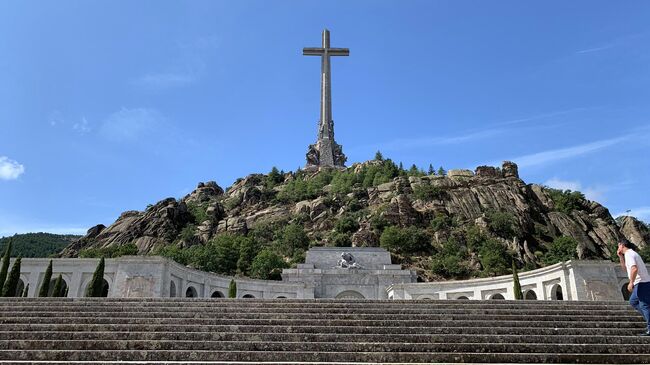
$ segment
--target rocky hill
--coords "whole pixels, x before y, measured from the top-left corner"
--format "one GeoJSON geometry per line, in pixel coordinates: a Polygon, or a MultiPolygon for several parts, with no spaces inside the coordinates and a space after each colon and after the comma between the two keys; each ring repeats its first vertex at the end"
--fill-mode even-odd
{"type": "Polygon", "coordinates": [[[285,173],[274,170],[267,175],[255,174],[239,180],[225,191],[214,182],[200,183],[193,192],[181,199],[167,198],[141,211],[126,211],[110,226],[99,225],[90,229],[87,235],[64,249],[61,256],[74,257],[90,249],[100,250],[129,245],[140,254],[162,253],[186,263],[219,272],[266,277],[249,271],[250,264],[263,251],[271,251],[287,265],[301,261],[301,256],[309,246],[381,246],[390,249],[396,262],[417,270],[423,280],[500,274],[508,271],[513,260],[520,268],[535,268],[564,258],[609,259],[616,241],[624,236],[643,248],[650,242],[648,226],[631,217],[614,220],[607,209],[596,202],[586,200],[581,193],[555,190],[521,181],[515,163],[506,162],[500,167],[480,166],[475,171],[461,170],[426,174],[414,167],[407,171],[390,161],[381,158],[342,169],[326,169],[285,173]],[[226,246],[248,264],[218,262],[212,265],[197,263],[179,253],[217,245],[214,257],[224,256],[226,246]],[[247,243],[225,244],[224,239],[248,239],[247,243]]]}

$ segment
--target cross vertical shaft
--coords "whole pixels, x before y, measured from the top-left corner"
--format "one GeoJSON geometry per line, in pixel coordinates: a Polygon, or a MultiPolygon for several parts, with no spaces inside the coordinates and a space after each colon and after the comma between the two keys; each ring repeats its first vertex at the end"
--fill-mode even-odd
{"type": "Polygon", "coordinates": [[[345,48],[330,48],[330,33],[326,28],[322,34],[322,48],[303,48],[303,55],[308,55],[321,56],[321,102],[318,139],[316,145],[311,145],[307,154],[307,166],[343,166],[346,159],[342,152],[342,147],[335,142],[334,137],[331,100],[331,75],[330,56],[349,56],[349,49],[345,48]]]}

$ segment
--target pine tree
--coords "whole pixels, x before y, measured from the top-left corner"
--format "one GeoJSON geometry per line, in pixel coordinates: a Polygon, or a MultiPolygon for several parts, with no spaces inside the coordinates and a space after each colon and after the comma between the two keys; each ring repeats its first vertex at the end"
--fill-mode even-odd
{"type": "Polygon", "coordinates": [[[22,297],[28,297],[29,289],[29,282],[25,287],[22,294],[22,297]]]}
{"type": "Polygon", "coordinates": [[[514,287],[513,286],[514,295],[514,299],[517,300],[521,300],[523,299],[523,295],[516,266],[514,260],[512,262],[512,267],[514,287]]]}
{"type": "Polygon", "coordinates": [[[441,176],[445,176],[446,174],[446,172],[442,166],[438,169],[438,170],[437,174],[441,176]]]}
{"type": "Polygon", "coordinates": [[[47,268],[44,275],[43,281],[40,288],[38,296],[41,297],[47,297],[49,293],[50,284],[52,273],[52,260],[50,260],[47,268]]]}
{"type": "Polygon", "coordinates": [[[2,297],[11,297],[16,296],[17,286],[20,276],[21,257],[18,257],[15,261],[10,272],[8,277],[3,287],[2,292],[2,297]]]}
{"type": "Polygon", "coordinates": [[[382,153],[379,151],[377,151],[375,155],[375,156],[374,160],[379,161],[383,161],[384,158],[383,157],[382,153]]]}
{"type": "Polygon", "coordinates": [[[237,287],[236,283],[234,279],[231,279],[231,281],[229,285],[228,296],[228,298],[236,298],[237,296],[237,287]]]}
{"type": "Polygon", "coordinates": [[[435,175],[435,170],[432,164],[429,164],[428,173],[428,175],[435,175]]]}
{"type": "Polygon", "coordinates": [[[2,261],[2,265],[0,269],[0,286],[2,286],[5,282],[7,278],[8,268],[9,270],[9,264],[12,248],[12,241],[9,241],[6,248],[2,261]]]}
{"type": "Polygon", "coordinates": [[[52,296],[55,297],[61,297],[63,293],[63,281],[62,276],[63,275],[59,274],[55,282],[54,289],[53,287],[53,292],[52,296]]]}
{"type": "Polygon", "coordinates": [[[88,286],[86,294],[87,297],[101,297],[104,284],[103,280],[104,273],[105,261],[103,257],[102,257],[94,273],[91,281],[88,286]]]}

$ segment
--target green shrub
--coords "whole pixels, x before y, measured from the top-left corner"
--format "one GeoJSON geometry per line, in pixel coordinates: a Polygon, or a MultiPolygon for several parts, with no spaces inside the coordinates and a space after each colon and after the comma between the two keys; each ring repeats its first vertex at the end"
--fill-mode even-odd
{"type": "MultiPolygon", "coordinates": [[[[9,268],[9,264],[11,255],[12,247],[12,241],[9,241],[5,250],[4,255],[2,259],[2,265],[0,269],[0,286],[4,285],[4,284],[6,280],[9,268]]],[[[1,295],[1,291],[0,289],[0,293],[1,295]]]]}
{"type": "Polygon", "coordinates": [[[425,231],[414,226],[411,226],[403,229],[395,226],[388,226],[383,232],[380,237],[380,246],[394,252],[403,254],[427,252],[431,249],[430,238],[425,231]]]}
{"type": "Polygon", "coordinates": [[[339,233],[351,233],[356,231],[359,229],[359,225],[356,219],[352,216],[348,214],[343,216],[339,218],[335,225],[335,230],[339,233]]]}
{"type": "Polygon", "coordinates": [[[549,265],[577,258],[577,241],[571,237],[563,236],[557,238],[548,246],[548,250],[542,257],[542,261],[544,264],[549,265]]]}
{"type": "Polygon", "coordinates": [[[333,247],[351,247],[352,243],[350,235],[347,233],[342,233],[332,232],[332,233],[329,238],[329,245],[333,247]]]}
{"type": "Polygon", "coordinates": [[[520,283],[519,277],[516,266],[514,261],[513,259],[512,265],[513,281],[513,285],[514,299],[517,300],[523,300],[523,294],[520,283]]]}
{"type": "Polygon", "coordinates": [[[105,261],[103,257],[100,260],[86,291],[86,297],[101,297],[104,286],[103,276],[104,276],[105,261]]]}
{"type": "Polygon", "coordinates": [[[444,190],[436,186],[429,184],[420,184],[415,187],[413,191],[415,198],[421,200],[426,201],[441,200],[444,196],[444,190]]]}
{"type": "Polygon", "coordinates": [[[200,224],[205,221],[210,219],[206,211],[206,207],[203,205],[198,204],[190,202],[191,203],[187,203],[187,205],[188,211],[192,217],[195,224],[200,224]]]}
{"type": "Polygon", "coordinates": [[[52,260],[50,260],[47,268],[46,269],[43,280],[40,287],[38,296],[41,297],[47,297],[49,292],[49,288],[51,280],[52,272],[52,260]]]}
{"type": "Polygon", "coordinates": [[[251,265],[250,270],[250,275],[252,278],[268,280],[281,280],[281,273],[283,269],[288,267],[287,263],[279,255],[268,249],[264,249],[256,256],[251,265]]]}
{"type": "Polygon", "coordinates": [[[430,225],[430,226],[433,231],[437,231],[444,230],[451,228],[453,225],[453,218],[445,214],[440,214],[440,213],[435,215],[435,217],[431,220],[430,225]]]}
{"type": "Polygon", "coordinates": [[[506,274],[510,268],[510,264],[513,260],[512,256],[501,243],[493,239],[487,239],[482,245],[478,252],[480,261],[483,268],[482,275],[485,276],[494,276],[506,274]]]}
{"type": "Polygon", "coordinates": [[[20,278],[21,264],[21,257],[18,257],[15,261],[9,274],[4,284],[1,294],[2,297],[10,297],[19,296],[21,293],[16,294],[17,289],[17,285],[20,278]]]}
{"type": "Polygon", "coordinates": [[[251,237],[242,237],[239,241],[239,258],[237,262],[237,271],[241,274],[245,275],[249,275],[249,270],[252,263],[254,259],[260,251],[260,245],[251,237]]]}
{"type": "Polygon", "coordinates": [[[547,186],[546,190],[553,201],[555,206],[555,210],[568,214],[575,210],[579,210],[584,208],[585,197],[581,192],[568,190],[561,190],[549,188],[547,186]]]}
{"type": "Polygon", "coordinates": [[[232,278],[229,284],[228,294],[228,298],[236,298],[237,296],[237,285],[235,280],[233,279],[232,278]]]}
{"type": "Polygon", "coordinates": [[[488,226],[493,233],[500,237],[507,239],[511,239],[518,234],[518,231],[516,223],[516,219],[512,213],[501,211],[489,211],[486,215],[488,222],[488,226]]]}
{"type": "Polygon", "coordinates": [[[464,262],[467,253],[465,249],[461,246],[456,238],[452,236],[452,237],[443,243],[441,250],[432,256],[431,269],[433,273],[448,278],[462,278],[468,275],[469,271],[464,262]]]}
{"type": "Polygon", "coordinates": [[[181,241],[188,242],[192,242],[193,239],[196,232],[197,226],[191,223],[187,225],[181,230],[177,238],[181,241]]]}
{"type": "Polygon", "coordinates": [[[293,256],[296,251],[309,248],[310,241],[302,225],[294,224],[289,224],[280,231],[277,238],[276,245],[279,249],[286,250],[286,255],[290,257],[293,256]]]}

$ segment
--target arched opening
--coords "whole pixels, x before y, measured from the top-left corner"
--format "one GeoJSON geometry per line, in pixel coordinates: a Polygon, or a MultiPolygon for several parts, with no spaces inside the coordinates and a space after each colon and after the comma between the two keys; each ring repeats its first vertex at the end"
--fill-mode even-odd
{"type": "Polygon", "coordinates": [[[558,283],[551,288],[551,293],[550,291],[551,296],[551,300],[563,300],[563,293],[562,288],[558,283]]]}
{"type": "Polygon", "coordinates": [[[103,279],[103,284],[102,288],[101,297],[108,297],[109,289],[109,284],[107,280],[105,279],[103,279]]]}
{"type": "Polygon", "coordinates": [[[214,291],[211,295],[211,298],[225,298],[224,294],[220,291],[216,290],[218,291],[214,291]]]}
{"type": "Polygon", "coordinates": [[[631,293],[628,291],[627,287],[629,283],[630,282],[625,282],[621,288],[621,292],[624,299],[624,300],[628,301],[630,298],[631,293]]]}
{"type": "Polygon", "coordinates": [[[537,296],[534,290],[531,289],[531,290],[526,291],[524,294],[524,300],[536,300],[537,298],[537,296]]]}
{"type": "Polygon", "coordinates": [[[20,297],[24,294],[23,293],[25,286],[24,281],[21,279],[19,279],[16,288],[16,290],[13,296],[16,297],[20,297]]]}
{"type": "MultiPolygon", "coordinates": [[[[48,297],[50,297],[54,296],[54,288],[56,283],[56,279],[52,279],[50,282],[48,293],[48,297]]],[[[68,289],[68,286],[66,281],[62,277],[62,290],[63,296],[67,296],[65,294],[68,289]]]]}
{"type": "Polygon", "coordinates": [[[172,282],[171,280],[170,285],[170,297],[176,297],[177,295],[176,290],[176,286],[173,280],[172,282]]]}
{"type": "Polygon", "coordinates": [[[494,294],[489,298],[492,300],[505,300],[504,296],[502,294],[498,293],[494,294]]]}
{"type": "Polygon", "coordinates": [[[277,297],[275,298],[277,299],[286,299],[286,296],[279,296],[277,297]]]}
{"type": "Polygon", "coordinates": [[[455,299],[459,300],[468,300],[470,299],[466,296],[460,296],[455,299]]]}
{"type": "Polygon", "coordinates": [[[340,293],[336,296],[336,299],[365,299],[365,297],[360,293],[356,291],[351,290],[347,290],[340,293]]]}
{"type": "Polygon", "coordinates": [[[198,297],[198,294],[195,288],[191,286],[189,286],[186,291],[185,296],[185,297],[190,298],[194,298],[198,297]]]}
{"type": "Polygon", "coordinates": [[[253,299],[256,297],[251,294],[246,294],[241,298],[248,299],[253,299]]]}

